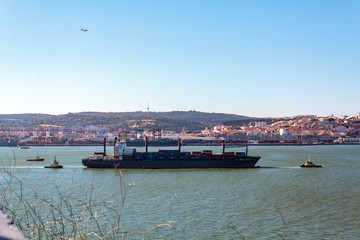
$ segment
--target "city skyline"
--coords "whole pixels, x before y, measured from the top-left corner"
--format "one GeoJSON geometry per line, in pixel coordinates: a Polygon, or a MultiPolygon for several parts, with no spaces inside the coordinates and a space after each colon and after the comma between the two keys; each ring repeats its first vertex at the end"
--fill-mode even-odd
{"type": "MultiPolygon", "coordinates": [[[[174,146],[178,145],[178,139],[181,139],[183,143],[193,145],[210,144],[221,144],[223,140],[233,144],[278,144],[293,145],[344,144],[359,144],[360,140],[359,136],[360,130],[360,112],[354,116],[346,117],[324,117],[306,116],[268,121],[261,119],[257,121],[252,120],[230,124],[222,123],[208,123],[204,125],[195,127],[187,122],[182,125],[181,130],[173,125],[169,126],[163,125],[164,129],[153,129],[153,126],[148,119],[140,120],[123,120],[115,126],[107,127],[103,124],[97,124],[91,121],[78,119],[75,123],[68,119],[59,119],[55,121],[61,125],[45,124],[39,124],[36,126],[27,126],[26,120],[22,121],[23,126],[18,126],[15,119],[9,122],[3,122],[0,132],[0,146],[19,145],[58,145],[86,145],[103,144],[102,140],[108,139],[108,144],[113,145],[113,139],[119,138],[126,139],[128,144],[134,144],[137,146],[143,146],[146,138],[155,142],[161,138],[164,139],[156,143],[168,146],[170,145],[174,146]]],[[[152,123],[157,122],[154,119],[152,123]]]]}
{"type": "Polygon", "coordinates": [[[71,112],[93,111],[98,112],[120,112],[147,111],[147,107],[156,112],[197,110],[195,111],[226,113],[255,117],[281,117],[301,115],[334,116],[352,115],[358,113],[358,90],[360,86],[360,34],[359,30],[360,18],[360,1],[303,1],[299,2],[263,1],[208,1],[204,2],[182,1],[168,2],[164,1],[108,2],[69,1],[53,2],[39,1],[9,1],[0,3],[0,28],[2,32],[0,43],[1,114],[30,113],[65,114],[71,112]]]}

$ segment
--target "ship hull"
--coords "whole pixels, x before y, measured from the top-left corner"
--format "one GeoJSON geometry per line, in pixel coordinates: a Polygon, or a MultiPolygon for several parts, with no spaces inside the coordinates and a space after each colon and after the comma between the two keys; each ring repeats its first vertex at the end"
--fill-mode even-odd
{"type": "Polygon", "coordinates": [[[250,157],[240,159],[235,158],[228,160],[183,160],[179,159],[175,160],[133,160],[122,160],[118,159],[108,160],[95,160],[86,158],[81,161],[83,165],[89,168],[108,168],[131,169],[179,169],[183,168],[188,169],[195,168],[193,169],[206,168],[254,168],[260,157],[250,157]]]}
{"type": "Polygon", "coordinates": [[[44,159],[27,159],[24,161],[44,161],[44,159]]]}
{"type": "Polygon", "coordinates": [[[306,166],[305,164],[301,164],[303,165],[300,165],[300,167],[305,168],[322,168],[322,165],[314,165],[306,166]]]}
{"type": "Polygon", "coordinates": [[[61,165],[53,166],[49,165],[51,166],[44,166],[44,168],[51,168],[56,169],[63,168],[63,166],[61,165]]]}

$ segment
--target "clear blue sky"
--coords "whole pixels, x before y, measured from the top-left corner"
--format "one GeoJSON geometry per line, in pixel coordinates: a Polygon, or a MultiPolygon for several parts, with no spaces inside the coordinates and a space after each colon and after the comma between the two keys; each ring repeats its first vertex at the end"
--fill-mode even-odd
{"type": "Polygon", "coordinates": [[[148,101],[151,111],[194,110],[208,112],[219,112],[262,117],[291,116],[300,114],[331,115],[352,115],[360,111],[360,1],[305,0],[297,1],[242,0],[226,1],[195,0],[163,1],[92,1],[2,0],[0,4],[0,113],[42,113],[57,114],[86,111],[116,112],[129,111],[146,111],[148,101]],[[83,32],[79,28],[86,28],[89,32],[83,32]]]}

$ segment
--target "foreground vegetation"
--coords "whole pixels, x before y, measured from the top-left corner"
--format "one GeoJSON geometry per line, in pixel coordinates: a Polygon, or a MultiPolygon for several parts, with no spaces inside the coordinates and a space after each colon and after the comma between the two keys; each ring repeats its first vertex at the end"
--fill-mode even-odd
{"type": "Polygon", "coordinates": [[[134,235],[141,236],[142,240],[146,238],[147,234],[159,227],[165,226],[172,227],[167,223],[159,224],[146,231],[130,231],[122,229],[122,215],[128,190],[133,184],[131,181],[124,180],[121,171],[118,171],[119,180],[117,186],[119,193],[118,199],[107,199],[104,197],[100,199],[94,196],[94,179],[88,186],[79,188],[77,198],[66,193],[67,191],[55,186],[56,190],[56,194],[50,197],[44,197],[41,193],[42,188],[35,190],[24,189],[24,182],[15,175],[14,168],[3,166],[0,170],[0,204],[5,212],[9,215],[16,226],[30,239],[125,239],[130,235],[134,235]]]}

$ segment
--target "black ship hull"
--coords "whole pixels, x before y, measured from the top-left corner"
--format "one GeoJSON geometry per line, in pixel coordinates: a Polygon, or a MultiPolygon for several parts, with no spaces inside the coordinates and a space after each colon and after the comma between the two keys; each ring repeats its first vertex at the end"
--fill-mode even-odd
{"type": "Polygon", "coordinates": [[[83,165],[89,168],[108,168],[131,169],[179,169],[183,168],[188,169],[195,168],[254,168],[260,157],[252,157],[248,156],[248,157],[241,159],[236,158],[232,159],[212,160],[184,160],[180,159],[172,160],[150,160],[146,159],[138,160],[133,159],[129,160],[111,159],[113,160],[95,160],[86,158],[81,161],[83,165]]]}
{"type": "Polygon", "coordinates": [[[303,165],[300,165],[300,167],[305,168],[322,168],[322,165],[314,165],[306,166],[305,164],[301,164],[303,165]]]}
{"type": "Polygon", "coordinates": [[[44,166],[44,168],[51,168],[56,169],[63,168],[63,166],[61,165],[53,166],[49,165],[51,166],[44,166]]]}

